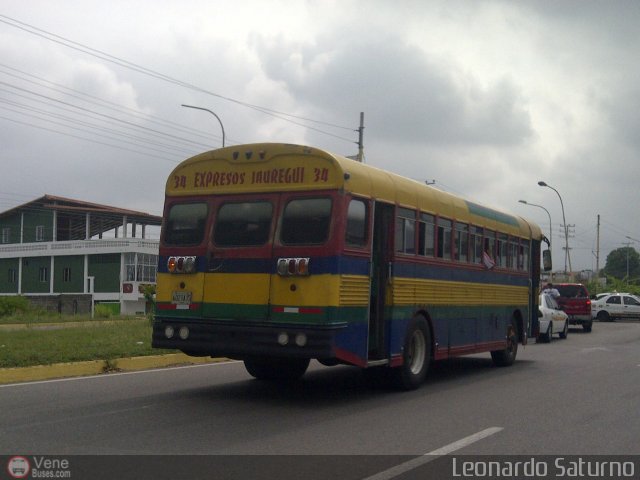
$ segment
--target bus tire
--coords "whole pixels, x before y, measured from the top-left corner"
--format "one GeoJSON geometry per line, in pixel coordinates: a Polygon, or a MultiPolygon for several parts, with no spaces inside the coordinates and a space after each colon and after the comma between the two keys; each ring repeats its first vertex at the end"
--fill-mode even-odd
{"type": "Polygon", "coordinates": [[[425,319],[421,315],[413,318],[408,327],[406,333],[403,351],[403,364],[399,367],[393,368],[393,379],[396,386],[404,390],[412,390],[418,388],[425,380],[428,370],[431,358],[431,351],[432,345],[430,329],[425,319]]]}
{"type": "Polygon", "coordinates": [[[244,359],[244,364],[247,371],[250,375],[259,380],[274,381],[280,383],[288,383],[296,381],[303,376],[307,369],[311,359],[273,357],[251,357],[244,359]]]}
{"type": "Polygon", "coordinates": [[[500,367],[511,366],[515,361],[517,355],[518,345],[518,330],[514,320],[512,320],[507,329],[506,339],[507,343],[504,349],[500,350],[491,351],[491,356],[495,365],[500,367]]]}

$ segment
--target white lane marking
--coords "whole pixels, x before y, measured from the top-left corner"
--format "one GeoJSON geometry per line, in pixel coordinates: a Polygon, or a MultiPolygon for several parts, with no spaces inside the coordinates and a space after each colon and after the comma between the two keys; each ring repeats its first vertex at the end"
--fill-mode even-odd
{"type": "Polygon", "coordinates": [[[446,455],[458,450],[478,441],[501,431],[503,427],[491,427],[486,429],[435,450],[427,453],[421,456],[366,478],[365,480],[389,480],[421,466],[434,460],[439,456],[446,455]]]}
{"type": "Polygon", "coordinates": [[[92,379],[105,379],[117,376],[152,373],[157,373],[169,370],[175,370],[191,368],[206,367],[225,365],[240,362],[235,360],[230,360],[228,361],[207,363],[203,364],[188,365],[172,367],[162,367],[143,370],[123,372],[118,372],[84,376],[53,379],[28,382],[24,382],[0,385],[0,388],[3,388],[19,386],[28,386],[42,384],[63,382],[78,381],[92,379]]]}

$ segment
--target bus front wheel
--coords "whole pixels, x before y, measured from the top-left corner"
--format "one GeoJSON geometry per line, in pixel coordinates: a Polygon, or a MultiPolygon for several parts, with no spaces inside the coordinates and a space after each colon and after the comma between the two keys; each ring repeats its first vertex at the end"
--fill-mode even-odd
{"type": "Polygon", "coordinates": [[[304,375],[310,362],[309,359],[272,357],[251,357],[244,359],[244,364],[246,369],[249,374],[259,380],[273,381],[283,383],[292,382],[297,380],[304,375]]]}
{"type": "Polygon", "coordinates": [[[426,321],[423,317],[415,317],[410,323],[407,329],[403,351],[403,364],[399,367],[393,369],[394,379],[397,386],[402,389],[407,390],[412,390],[417,388],[423,383],[428,371],[431,358],[431,336],[429,327],[426,321]]]}

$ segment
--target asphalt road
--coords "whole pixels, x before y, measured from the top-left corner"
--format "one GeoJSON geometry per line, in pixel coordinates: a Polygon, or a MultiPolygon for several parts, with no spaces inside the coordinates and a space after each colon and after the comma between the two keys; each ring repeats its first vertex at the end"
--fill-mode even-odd
{"type": "Polygon", "coordinates": [[[0,454],[82,455],[87,454],[238,454],[417,455],[455,451],[460,454],[489,455],[511,454],[534,455],[640,454],[640,323],[595,323],[591,334],[571,329],[568,339],[520,347],[516,364],[507,368],[494,368],[488,354],[462,358],[433,365],[427,382],[417,391],[399,392],[367,384],[358,369],[346,367],[324,367],[314,362],[301,383],[285,388],[253,380],[238,362],[14,385],[0,386],[0,454]]]}

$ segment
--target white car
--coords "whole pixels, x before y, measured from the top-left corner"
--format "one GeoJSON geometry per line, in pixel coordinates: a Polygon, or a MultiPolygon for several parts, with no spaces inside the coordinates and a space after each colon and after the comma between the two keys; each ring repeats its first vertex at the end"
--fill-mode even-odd
{"type": "Polygon", "coordinates": [[[640,318],[640,298],[634,295],[623,293],[613,293],[593,301],[591,305],[592,311],[592,317],[602,322],[611,321],[617,318],[640,318]]]}
{"type": "Polygon", "coordinates": [[[550,294],[540,293],[539,309],[540,313],[539,318],[539,332],[537,341],[550,343],[554,334],[558,334],[561,339],[567,339],[569,322],[567,314],[561,310],[553,297],[550,294]]]}

